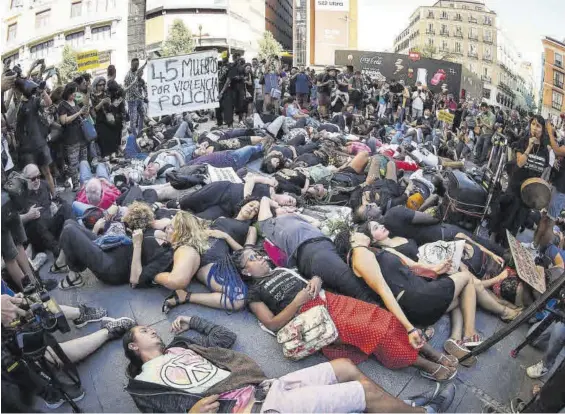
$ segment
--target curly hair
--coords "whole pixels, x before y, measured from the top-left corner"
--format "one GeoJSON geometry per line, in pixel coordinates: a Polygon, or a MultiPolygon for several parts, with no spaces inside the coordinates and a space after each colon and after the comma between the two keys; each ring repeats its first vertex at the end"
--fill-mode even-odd
{"type": "Polygon", "coordinates": [[[249,203],[256,201],[260,203],[261,199],[261,197],[253,196],[254,195],[250,195],[246,197],[245,197],[241,202],[237,204],[234,210],[235,212],[235,216],[237,216],[243,207],[249,203]]]}
{"type": "Polygon", "coordinates": [[[262,172],[269,173],[267,174],[272,174],[281,169],[284,167],[284,156],[281,154],[275,153],[273,154],[269,154],[265,156],[262,163],[260,168],[262,172]],[[276,168],[271,164],[271,160],[276,158],[279,159],[279,166],[276,168]]]}
{"type": "Polygon", "coordinates": [[[180,211],[172,218],[172,223],[173,231],[171,243],[175,249],[181,246],[189,246],[194,248],[201,256],[209,247],[207,230],[209,230],[209,222],[201,219],[185,211],[180,211]]]}
{"type": "Polygon", "coordinates": [[[138,201],[134,201],[129,207],[128,205],[128,210],[122,220],[130,230],[135,230],[139,229],[144,230],[150,227],[155,219],[154,213],[150,206],[146,203],[138,201]]]}
{"type": "Polygon", "coordinates": [[[347,257],[351,248],[351,243],[350,241],[352,232],[351,229],[344,228],[335,236],[334,243],[336,247],[336,251],[345,262],[347,262],[347,257]]]}

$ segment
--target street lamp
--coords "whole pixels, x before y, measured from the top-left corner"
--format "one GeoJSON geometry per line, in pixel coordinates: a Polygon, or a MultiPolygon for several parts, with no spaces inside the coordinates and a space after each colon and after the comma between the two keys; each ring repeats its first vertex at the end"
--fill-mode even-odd
{"type": "Polygon", "coordinates": [[[200,23],[198,27],[199,33],[199,46],[203,45],[202,44],[201,42],[202,40],[202,26],[200,23]]]}

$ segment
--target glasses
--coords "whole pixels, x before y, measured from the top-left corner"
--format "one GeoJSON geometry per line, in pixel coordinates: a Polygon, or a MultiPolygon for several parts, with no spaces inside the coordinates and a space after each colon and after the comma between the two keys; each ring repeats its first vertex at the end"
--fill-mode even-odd
{"type": "Polygon", "coordinates": [[[254,262],[265,258],[265,256],[257,254],[258,253],[251,253],[245,261],[243,265],[243,268],[245,268],[250,261],[254,262]]]}
{"type": "Polygon", "coordinates": [[[30,177],[28,180],[32,182],[38,181],[40,179],[40,175],[36,175],[38,176],[30,177]]]}

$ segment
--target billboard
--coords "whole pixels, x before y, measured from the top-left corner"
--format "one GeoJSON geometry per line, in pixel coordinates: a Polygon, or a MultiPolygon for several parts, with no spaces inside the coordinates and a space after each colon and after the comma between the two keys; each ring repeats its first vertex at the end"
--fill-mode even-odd
{"type": "Polygon", "coordinates": [[[317,11],[315,23],[315,63],[319,65],[334,65],[335,53],[337,49],[348,48],[348,13],[344,12],[328,11],[317,11]]]}
{"type": "Polygon", "coordinates": [[[380,81],[395,79],[404,81],[406,85],[412,86],[418,81],[426,85],[432,92],[437,93],[446,91],[458,97],[461,89],[462,71],[462,64],[428,58],[410,59],[409,55],[380,52],[341,50],[335,50],[335,64],[339,66],[351,65],[373,79],[380,81]]]}

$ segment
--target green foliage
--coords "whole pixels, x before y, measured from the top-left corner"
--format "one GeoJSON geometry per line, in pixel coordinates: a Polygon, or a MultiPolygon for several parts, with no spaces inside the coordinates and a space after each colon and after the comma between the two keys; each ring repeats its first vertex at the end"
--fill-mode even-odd
{"type": "Polygon", "coordinates": [[[163,43],[161,54],[163,57],[183,55],[194,51],[194,43],[190,29],[187,27],[181,19],[175,19],[169,31],[168,37],[163,43]]]}
{"type": "Polygon", "coordinates": [[[427,44],[422,48],[416,47],[411,50],[420,53],[421,58],[426,58],[442,60],[451,61],[456,61],[456,55],[448,52],[443,52],[439,50],[433,45],[427,44]]]}
{"type": "Polygon", "coordinates": [[[270,31],[266,30],[264,33],[263,38],[258,41],[259,51],[259,59],[266,59],[274,55],[280,56],[283,50],[282,45],[275,39],[273,35],[270,31]]]}
{"type": "Polygon", "coordinates": [[[58,67],[60,81],[64,84],[71,81],[75,77],[78,75],[78,68],[76,60],[76,53],[70,45],[65,45],[62,52],[62,60],[58,67]]]}

